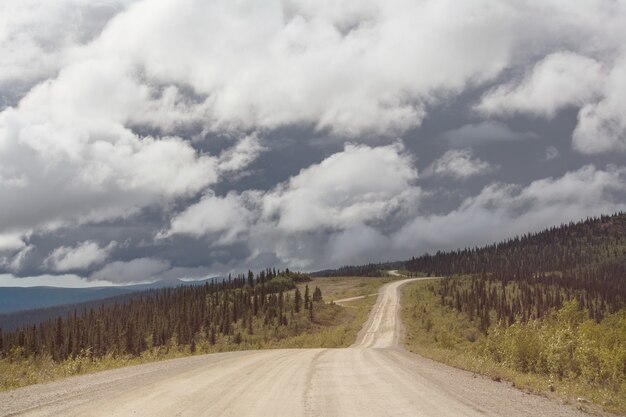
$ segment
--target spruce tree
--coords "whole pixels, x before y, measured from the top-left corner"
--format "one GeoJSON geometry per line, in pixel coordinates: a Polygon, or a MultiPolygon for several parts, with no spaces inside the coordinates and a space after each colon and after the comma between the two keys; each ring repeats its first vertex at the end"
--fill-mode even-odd
{"type": "Polygon", "coordinates": [[[302,300],[302,296],[300,290],[297,288],[296,287],[294,302],[294,308],[296,313],[299,313],[301,309],[302,300]]]}
{"type": "Polygon", "coordinates": [[[215,327],[213,326],[211,326],[209,338],[209,341],[210,345],[215,345],[216,343],[216,334],[215,327]]]}
{"type": "Polygon", "coordinates": [[[304,303],[305,309],[308,309],[309,307],[310,300],[309,289],[308,285],[309,284],[305,285],[305,290],[304,303]]]}

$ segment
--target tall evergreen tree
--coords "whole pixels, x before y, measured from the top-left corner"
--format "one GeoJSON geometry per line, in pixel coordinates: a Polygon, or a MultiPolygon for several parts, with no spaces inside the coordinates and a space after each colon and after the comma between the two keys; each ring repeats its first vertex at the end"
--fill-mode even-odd
{"type": "Polygon", "coordinates": [[[302,301],[302,296],[300,291],[297,287],[296,289],[294,299],[294,309],[296,313],[299,313],[301,309],[302,301]]]}

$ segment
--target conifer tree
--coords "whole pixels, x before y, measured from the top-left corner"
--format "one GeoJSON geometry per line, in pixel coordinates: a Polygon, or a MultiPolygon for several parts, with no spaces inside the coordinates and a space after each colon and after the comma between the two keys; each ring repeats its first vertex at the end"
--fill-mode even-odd
{"type": "Polygon", "coordinates": [[[210,345],[215,345],[216,343],[216,334],[215,327],[213,326],[211,326],[210,330],[209,341],[210,345]]]}
{"type": "Polygon", "coordinates": [[[302,296],[300,291],[297,287],[296,289],[294,299],[294,309],[296,313],[299,313],[301,309],[302,300],[302,296]]]}
{"type": "Polygon", "coordinates": [[[304,303],[305,309],[308,309],[309,307],[310,300],[309,289],[308,284],[304,286],[306,287],[305,288],[304,303]]]}

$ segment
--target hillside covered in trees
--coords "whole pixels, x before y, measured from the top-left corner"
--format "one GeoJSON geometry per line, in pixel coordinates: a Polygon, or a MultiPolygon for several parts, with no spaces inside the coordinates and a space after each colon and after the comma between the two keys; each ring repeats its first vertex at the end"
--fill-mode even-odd
{"type": "Polygon", "coordinates": [[[483,322],[483,330],[489,326],[490,312],[494,311],[498,320],[506,320],[510,325],[519,317],[523,322],[532,318],[540,318],[552,309],[560,309],[567,300],[576,299],[581,307],[588,310],[591,317],[599,322],[608,314],[615,313],[626,305],[626,212],[589,219],[510,239],[504,242],[483,247],[438,253],[414,258],[406,262],[406,269],[412,273],[434,276],[472,276],[471,285],[461,285],[455,280],[445,280],[441,294],[442,300],[474,317],[480,317],[483,322]]]}
{"type": "Polygon", "coordinates": [[[599,321],[607,314],[614,313],[626,304],[626,212],[612,215],[556,226],[540,232],[528,234],[485,246],[426,254],[401,262],[372,263],[358,266],[345,266],[337,269],[320,271],[311,275],[338,276],[345,275],[378,276],[385,275],[387,270],[399,269],[412,276],[472,277],[471,286],[462,288],[453,280],[445,280],[442,292],[442,300],[460,310],[466,311],[473,317],[482,317],[484,330],[488,327],[490,319],[489,311],[496,311],[498,319],[505,319],[510,325],[518,316],[523,320],[541,317],[552,308],[560,308],[566,300],[576,298],[580,306],[588,310],[591,317],[599,321]]]}
{"type": "Polygon", "coordinates": [[[364,265],[354,266],[345,266],[335,269],[328,269],[314,272],[309,275],[317,277],[339,277],[346,276],[369,277],[378,277],[385,276],[385,271],[392,269],[399,269],[405,267],[405,262],[400,261],[398,262],[372,263],[364,265]]]}
{"type": "Polygon", "coordinates": [[[107,355],[138,355],[149,349],[176,346],[188,346],[192,353],[201,342],[212,345],[225,338],[236,345],[260,332],[267,335],[268,331],[273,331],[271,337],[297,333],[305,329],[306,324],[314,319],[314,305],[323,299],[319,288],[310,290],[307,285],[304,295],[297,288],[293,295],[285,292],[296,288],[297,283],[311,280],[304,274],[267,269],[256,275],[251,272],[220,282],[208,282],[202,285],[168,288],[153,290],[121,303],[106,303],[97,308],[75,310],[70,314],[47,320],[37,325],[29,325],[10,332],[0,332],[0,356],[14,360],[35,356],[50,356],[57,362],[80,355],[99,357],[107,355]]]}
{"type": "Polygon", "coordinates": [[[406,270],[415,275],[444,276],[442,280],[421,282],[410,286],[403,297],[410,349],[454,365],[479,372],[486,372],[497,378],[502,375],[516,384],[537,391],[584,398],[610,411],[626,412],[626,213],[619,213],[568,224],[483,247],[426,255],[406,261],[406,270]]]}

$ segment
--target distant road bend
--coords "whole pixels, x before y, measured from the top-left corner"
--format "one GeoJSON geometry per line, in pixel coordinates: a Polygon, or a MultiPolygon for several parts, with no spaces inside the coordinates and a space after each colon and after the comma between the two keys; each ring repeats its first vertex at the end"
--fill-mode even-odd
{"type": "Polygon", "coordinates": [[[526,394],[509,386],[428,360],[402,350],[400,342],[402,332],[399,317],[399,287],[420,277],[390,283],[383,287],[368,320],[354,345],[345,349],[316,349],[266,350],[224,353],[190,357],[85,375],[0,393],[0,415],[49,416],[250,416],[257,417],[280,416],[360,417],[381,416],[441,417],[478,416],[586,416],[582,412],[541,397],[526,394]]]}

